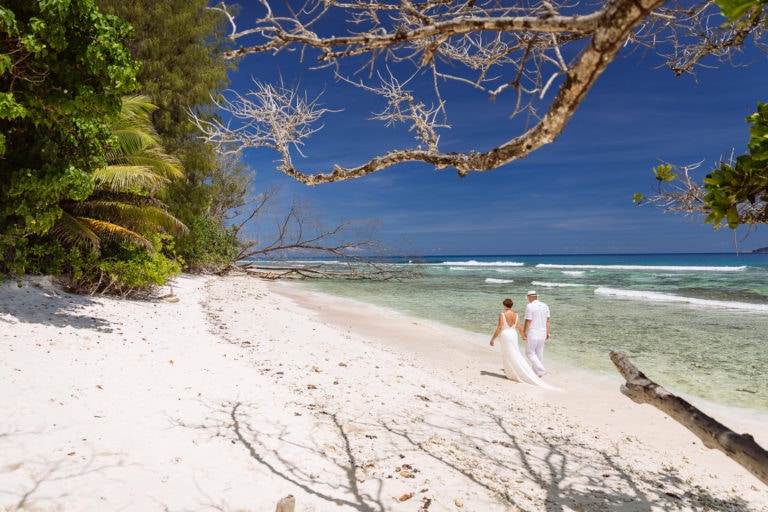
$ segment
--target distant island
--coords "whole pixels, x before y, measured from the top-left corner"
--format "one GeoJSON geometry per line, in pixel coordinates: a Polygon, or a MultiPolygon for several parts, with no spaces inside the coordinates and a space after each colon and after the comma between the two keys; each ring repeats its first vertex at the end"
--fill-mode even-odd
{"type": "Polygon", "coordinates": [[[756,253],[768,253],[768,247],[764,247],[762,248],[756,249],[751,251],[751,252],[756,253]]]}

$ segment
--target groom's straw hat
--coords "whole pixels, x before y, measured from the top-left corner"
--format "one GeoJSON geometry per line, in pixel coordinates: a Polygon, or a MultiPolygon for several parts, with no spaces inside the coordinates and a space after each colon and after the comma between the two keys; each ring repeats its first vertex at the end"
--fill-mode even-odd
{"type": "Polygon", "coordinates": [[[527,296],[537,296],[537,292],[535,290],[531,290],[527,292],[527,296]]]}

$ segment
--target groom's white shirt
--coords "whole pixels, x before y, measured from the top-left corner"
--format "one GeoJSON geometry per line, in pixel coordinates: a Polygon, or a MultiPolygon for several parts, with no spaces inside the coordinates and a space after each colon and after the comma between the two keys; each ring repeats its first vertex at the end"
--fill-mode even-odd
{"type": "Polygon", "coordinates": [[[525,320],[530,320],[527,336],[531,336],[532,333],[535,337],[546,337],[546,324],[547,320],[550,316],[550,311],[548,306],[544,303],[537,299],[527,304],[525,310],[525,320]]]}

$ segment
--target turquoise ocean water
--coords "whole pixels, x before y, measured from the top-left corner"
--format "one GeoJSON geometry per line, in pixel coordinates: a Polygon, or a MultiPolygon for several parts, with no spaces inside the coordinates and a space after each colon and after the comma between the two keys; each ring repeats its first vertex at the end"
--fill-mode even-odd
{"type": "MultiPolygon", "coordinates": [[[[724,405],[768,411],[768,253],[739,254],[540,255],[466,256],[441,256],[394,260],[387,265],[418,271],[418,278],[384,281],[312,280],[302,284],[324,293],[346,297],[488,337],[493,332],[504,297],[513,298],[516,312],[524,311],[526,290],[537,289],[540,299],[550,306],[553,324],[552,342],[547,349],[547,358],[598,372],[617,373],[607,354],[614,349],[627,352],[632,362],[651,378],[671,390],[724,405]]],[[[318,263],[305,261],[295,265],[314,265],[318,263]]]]}

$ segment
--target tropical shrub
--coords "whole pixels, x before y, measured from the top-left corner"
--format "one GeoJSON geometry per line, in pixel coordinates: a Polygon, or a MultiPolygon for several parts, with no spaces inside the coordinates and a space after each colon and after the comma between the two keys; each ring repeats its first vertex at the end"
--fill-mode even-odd
{"type": "Polygon", "coordinates": [[[235,228],[227,228],[213,219],[200,215],[189,224],[190,233],[179,241],[179,251],[183,256],[186,263],[186,270],[195,273],[217,273],[226,270],[233,262],[239,253],[241,246],[235,228]]]}
{"type": "Polygon", "coordinates": [[[148,251],[143,247],[132,244],[107,243],[100,253],[78,247],[71,247],[67,255],[67,267],[61,280],[62,284],[71,292],[85,294],[106,294],[124,297],[141,298],[154,294],[159,286],[163,285],[171,278],[181,273],[183,264],[173,253],[173,241],[170,236],[157,234],[150,236],[154,250],[148,251]]]}

